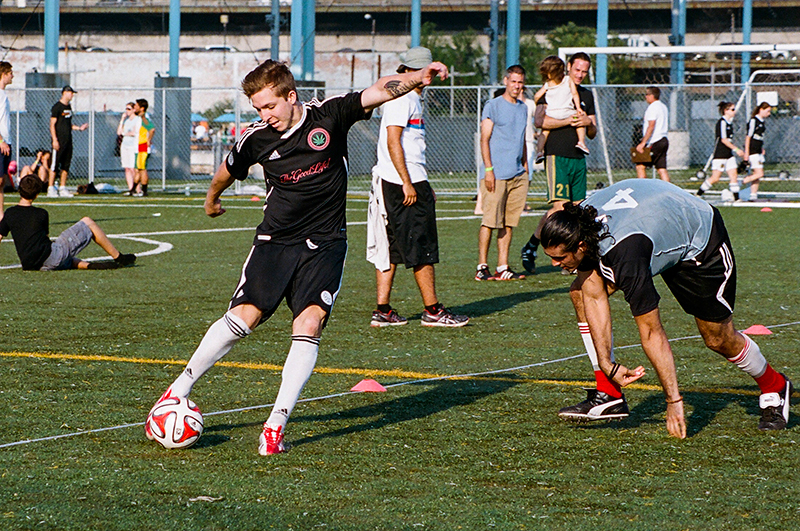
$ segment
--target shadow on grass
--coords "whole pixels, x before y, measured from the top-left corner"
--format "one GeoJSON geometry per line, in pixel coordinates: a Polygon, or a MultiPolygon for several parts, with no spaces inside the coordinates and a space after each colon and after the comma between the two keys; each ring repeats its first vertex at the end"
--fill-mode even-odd
{"type": "MultiPolygon", "coordinates": [[[[687,430],[687,437],[692,437],[698,434],[711,424],[720,412],[732,405],[738,405],[743,408],[752,421],[748,420],[748,425],[742,428],[756,430],[760,414],[757,396],[717,392],[683,392],[685,409],[692,411],[686,416],[687,430]]],[[[666,405],[662,394],[658,393],[648,397],[631,410],[630,416],[623,420],[598,424],[586,424],[580,425],[587,429],[630,429],[650,424],[665,424],[666,405]]],[[[796,417],[790,416],[787,430],[797,425],[798,421],[796,417]]]]}
{"type": "MultiPolygon", "coordinates": [[[[504,311],[520,304],[548,297],[555,294],[569,293],[569,287],[535,291],[528,291],[479,300],[463,305],[448,307],[451,312],[466,315],[470,317],[480,317],[504,311]]],[[[411,317],[414,318],[421,318],[421,313],[411,317]]]]}
{"type": "MultiPolygon", "coordinates": [[[[335,413],[323,415],[308,415],[296,417],[293,422],[352,421],[352,425],[324,433],[291,441],[293,447],[331,438],[378,429],[410,420],[420,419],[456,407],[467,405],[489,396],[501,393],[519,384],[506,378],[502,380],[450,380],[437,382],[433,388],[411,396],[401,397],[366,406],[361,406],[335,413]]],[[[418,385],[431,385],[430,382],[418,385]]]]}

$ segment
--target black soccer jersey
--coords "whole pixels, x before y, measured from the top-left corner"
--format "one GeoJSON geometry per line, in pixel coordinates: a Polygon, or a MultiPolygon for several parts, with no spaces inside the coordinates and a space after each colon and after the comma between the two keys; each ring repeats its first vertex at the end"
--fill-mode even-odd
{"type": "Polygon", "coordinates": [[[747,135],[750,139],[749,154],[760,154],[763,150],[763,141],[766,128],[764,120],[756,116],[751,118],[748,123],[747,135]]]}
{"type": "Polygon", "coordinates": [[[277,131],[265,122],[259,121],[248,127],[227,157],[226,166],[231,175],[240,180],[246,178],[250,166],[257,163],[263,167],[266,185],[266,198],[264,206],[264,219],[257,229],[255,243],[267,241],[289,245],[307,240],[320,241],[346,238],[345,204],[347,185],[347,133],[354,122],[370,117],[361,104],[361,93],[351,93],[326,99],[322,103],[315,100],[302,104],[302,118],[295,126],[284,132],[277,131]]]}
{"type": "Polygon", "coordinates": [[[731,140],[733,136],[733,128],[732,124],[726,121],[724,117],[716,123],[715,132],[716,142],[713,157],[715,159],[727,159],[733,156],[732,150],[722,142],[722,139],[726,139],[731,140]]]}

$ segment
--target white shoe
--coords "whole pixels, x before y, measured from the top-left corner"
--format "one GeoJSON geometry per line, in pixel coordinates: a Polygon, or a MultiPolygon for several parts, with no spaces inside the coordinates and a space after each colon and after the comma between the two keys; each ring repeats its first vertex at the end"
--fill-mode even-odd
{"type": "Polygon", "coordinates": [[[67,190],[66,187],[60,189],[58,193],[59,197],[66,198],[70,198],[75,196],[67,190]]]}
{"type": "Polygon", "coordinates": [[[49,186],[48,189],[47,193],[47,197],[52,198],[57,198],[58,196],[58,189],[54,186],[49,186]]]}

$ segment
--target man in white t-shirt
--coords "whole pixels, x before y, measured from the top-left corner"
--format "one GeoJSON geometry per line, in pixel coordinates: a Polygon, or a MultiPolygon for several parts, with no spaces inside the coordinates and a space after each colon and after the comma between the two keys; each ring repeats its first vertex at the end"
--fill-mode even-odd
{"type": "MultiPolygon", "coordinates": [[[[390,295],[397,264],[404,264],[408,269],[412,269],[423,300],[424,308],[421,320],[423,326],[461,327],[467,324],[469,317],[451,314],[438,300],[435,289],[434,264],[438,263],[439,256],[435,209],[435,195],[427,179],[425,152],[425,128],[423,115],[422,88],[421,87],[383,105],[377,152],[377,163],[373,168],[373,186],[368,224],[372,233],[386,231],[375,239],[383,241],[382,245],[368,246],[367,260],[376,265],[377,308],[372,315],[371,326],[378,327],[407,324],[407,320],[399,315],[390,305],[390,295]]],[[[419,70],[432,62],[431,51],[422,46],[409,49],[397,71],[401,73],[419,70]]]]}
{"type": "Polygon", "coordinates": [[[667,169],[668,131],[668,107],[660,101],[660,88],[651,86],[646,89],[645,99],[649,105],[645,113],[643,123],[643,139],[635,148],[639,153],[643,152],[645,147],[649,147],[651,152],[651,163],[636,163],[637,177],[646,178],[646,167],[655,167],[661,179],[668,182],[670,181],[667,169]]]}
{"type": "Polygon", "coordinates": [[[5,92],[5,87],[13,81],[13,72],[12,65],[5,61],[0,61],[0,219],[2,219],[4,210],[4,188],[11,183],[8,171],[12,156],[12,152],[10,144],[10,104],[7,96],[5,92]]]}

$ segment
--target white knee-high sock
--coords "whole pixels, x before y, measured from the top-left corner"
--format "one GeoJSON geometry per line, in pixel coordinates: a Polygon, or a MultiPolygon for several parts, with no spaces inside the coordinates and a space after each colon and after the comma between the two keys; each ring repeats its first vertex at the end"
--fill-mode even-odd
{"type": "Polygon", "coordinates": [[[705,192],[710,190],[712,188],[713,184],[709,182],[709,179],[707,179],[701,184],[700,189],[705,192]]]}
{"type": "Polygon", "coordinates": [[[756,379],[762,376],[767,370],[768,365],[767,361],[761,352],[759,346],[747,336],[744,336],[746,341],[745,346],[741,352],[733,358],[729,358],[729,361],[734,364],[743,371],[756,379]]]}
{"type": "MultiPolygon", "coordinates": [[[[588,323],[582,322],[578,322],[579,330],[587,353],[592,365],[594,371],[600,371],[597,353],[596,352],[590,332],[588,323]]],[[[614,362],[614,354],[612,348],[611,357],[611,361],[614,362]]]]}
{"type": "Polygon", "coordinates": [[[291,347],[283,368],[281,385],[272,411],[267,421],[268,425],[285,427],[289,417],[299,398],[301,391],[312,374],[317,358],[319,347],[319,338],[303,335],[293,335],[291,347]]]}
{"type": "Polygon", "coordinates": [[[188,397],[195,382],[204,374],[218,361],[229,352],[238,341],[251,333],[244,321],[229,311],[221,318],[211,325],[184,370],[174,382],[171,387],[173,396],[188,397]]]}

